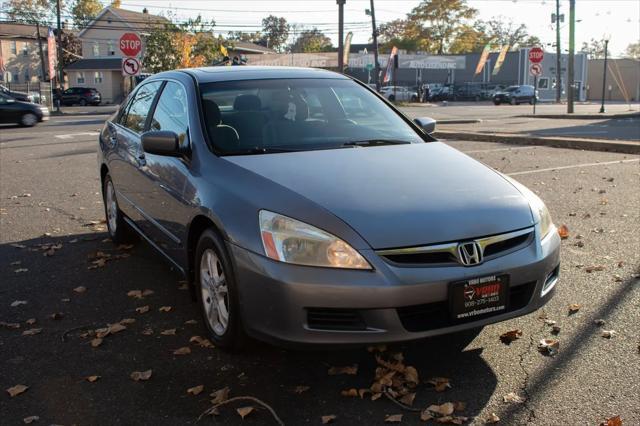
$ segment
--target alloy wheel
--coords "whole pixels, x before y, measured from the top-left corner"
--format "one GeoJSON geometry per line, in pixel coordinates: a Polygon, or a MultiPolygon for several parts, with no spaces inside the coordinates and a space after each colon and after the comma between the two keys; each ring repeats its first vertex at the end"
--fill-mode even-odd
{"type": "Polygon", "coordinates": [[[221,260],[217,254],[213,249],[206,249],[202,254],[200,264],[200,286],[203,305],[207,321],[211,329],[216,335],[221,336],[225,334],[229,323],[229,300],[228,289],[225,275],[221,260]]]}
{"type": "Polygon", "coordinates": [[[117,222],[118,208],[116,199],[115,190],[112,182],[110,180],[107,182],[106,195],[106,207],[107,219],[109,231],[112,236],[116,234],[117,226],[117,222]]]}
{"type": "Polygon", "coordinates": [[[29,127],[34,126],[37,122],[37,117],[36,115],[31,113],[26,113],[22,118],[22,124],[29,127]]]}

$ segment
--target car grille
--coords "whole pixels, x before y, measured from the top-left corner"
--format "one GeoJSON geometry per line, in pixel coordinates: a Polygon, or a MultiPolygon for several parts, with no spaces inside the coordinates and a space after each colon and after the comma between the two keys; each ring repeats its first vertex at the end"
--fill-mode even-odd
{"type": "Polygon", "coordinates": [[[366,325],[357,310],[349,309],[321,308],[307,308],[307,324],[310,329],[323,330],[345,330],[349,331],[366,330],[366,325]]]}
{"type": "MultiPolygon", "coordinates": [[[[422,266],[426,265],[435,266],[450,266],[462,264],[458,252],[458,244],[461,242],[449,242],[445,243],[425,246],[405,248],[379,250],[375,252],[386,260],[399,266],[422,266]]],[[[525,247],[533,240],[534,232],[534,228],[526,228],[526,229],[471,240],[477,242],[482,248],[484,261],[490,260],[507,254],[525,247]]]]}
{"type": "MultiPolygon", "coordinates": [[[[408,306],[397,309],[397,313],[404,328],[410,332],[418,332],[431,330],[455,325],[467,322],[475,321],[495,315],[494,313],[458,320],[451,318],[448,300],[447,301],[408,306]]],[[[531,298],[537,282],[533,281],[521,285],[510,287],[509,292],[509,298],[506,311],[499,312],[502,313],[511,312],[526,307],[531,298]]]]}

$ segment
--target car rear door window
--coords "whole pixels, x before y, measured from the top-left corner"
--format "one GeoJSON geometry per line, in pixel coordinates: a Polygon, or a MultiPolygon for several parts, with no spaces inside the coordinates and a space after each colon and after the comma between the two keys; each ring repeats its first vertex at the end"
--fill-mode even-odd
{"type": "Polygon", "coordinates": [[[156,131],[173,131],[178,135],[179,141],[181,146],[188,144],[188,138],[187,134],[188,126],[187,100],[185,90],[181,84],[169,81],[165,86],[157,103],[150,126],[149,130],[156,131]]]}
{"type": "Polygon", "coordinates": [[[122,124],[127,128],[136,133],[143,133],[148,113],[152,107],[153,101],[161,84],[159,81],[154,81],[146,84],[137,91],[128,108],[122,124]]]}

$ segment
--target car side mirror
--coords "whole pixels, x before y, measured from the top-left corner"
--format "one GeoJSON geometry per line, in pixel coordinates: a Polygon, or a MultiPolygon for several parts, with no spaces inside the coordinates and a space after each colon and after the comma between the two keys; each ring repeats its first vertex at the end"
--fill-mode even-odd
{"type": "Polygon", "coordinates": [[[414,119],[414,123],[418,125],[425,133],[430,135],[431,134],[435,131],[436,125],[436,120],[433,119],[429,117],[419,117],[421,118],[416,118],[414,119]]]}
{"type": "Polygon", "coordinates": [[[180,156],[183,154],[180,149],[178,135],[172,131],[149,131],[142,134],[141,138],[143,150],[147,153],[168,156],[180,156]]]}

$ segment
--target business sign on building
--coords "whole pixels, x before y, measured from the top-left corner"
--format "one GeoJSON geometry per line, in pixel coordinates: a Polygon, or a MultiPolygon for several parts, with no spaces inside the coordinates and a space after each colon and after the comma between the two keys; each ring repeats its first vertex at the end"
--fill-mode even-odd
{"type": "MultiPolygon", "coordinates": [[[[466,65],[466,58],[463,56],[437,56],[413,54],[409,55],[400,53],[398,56],[398,68],[421,69],[464,69],[466,65]]],[[[373,63],[374,59],[373,54],[352,54],[349,63],[349,67],[354,68],[364,68],[368,63],[373,63]]],[[[388,61],[388,57],[379,57],[380,67],[385,67],[388,61]]]]}

